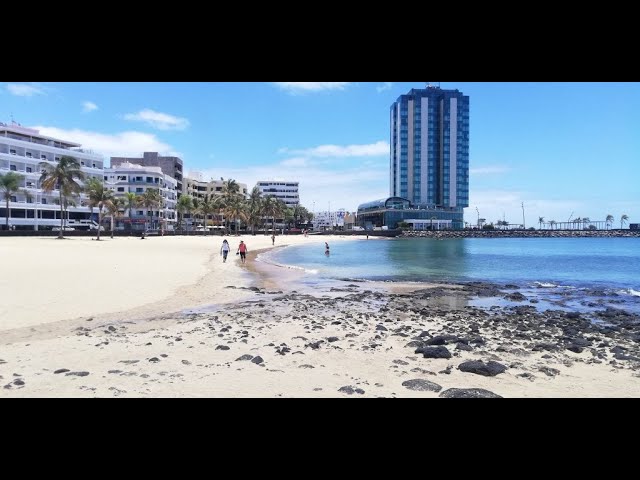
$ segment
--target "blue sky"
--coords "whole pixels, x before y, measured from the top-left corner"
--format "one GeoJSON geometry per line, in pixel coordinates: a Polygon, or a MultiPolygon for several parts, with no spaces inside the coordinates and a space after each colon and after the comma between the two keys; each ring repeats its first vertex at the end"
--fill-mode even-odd
{"type": "MultiPolygon", "coordinates": [[[[388,196],[389,136],[389,107],[399,95],[424,86],[425,82],[256,82],[252,83],[0,83],[0,121],[10,122],[11,116],[22,125],[41,129],[41,133],[77,142],[108,156],[140,155],[144,151],[179,154],[184,160],[186,172],[198,171],[206,178],[233,178],[252,187],[257,180],[283,179],[300,181],[301,204],[316,211],[339,208],[354,210],[359,203],[388,196]]],[[[441,82],[441,88],[459,89],[470,98],[470,206],[465,212],[465,220],[476,222],[476,207],[489,222],[504,218],[513,223],[521,223],[523,201],[528,225],[537,224],[538,216],[565,222],[570,216],[603,219],[609,212],[617,218],[625,212],[634,223],[640,220],[640,83],[489,83],[441,82]]]]}

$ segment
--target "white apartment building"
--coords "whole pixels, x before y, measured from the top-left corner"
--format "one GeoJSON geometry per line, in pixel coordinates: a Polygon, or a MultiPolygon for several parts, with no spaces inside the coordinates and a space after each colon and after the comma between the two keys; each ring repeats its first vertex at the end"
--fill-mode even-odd
{"type": "MultiPolygon", "coordinates": [[[[185,177],[183,184],[183,194],[189,195],[195,198],[203,198],[207,195],[222,195],[224,180],[216,180],[204,181],[200,178],[185,177]]],[[[246,184],[238,182],[239,192],[241,194],[246,198],[248,193],[246,184]]]]}
{"type": "Polygon", "coordinates": [[[125,210],[125,215],[116,219],[116,229],[125,229],[130,222],[133,231],[140,231],[146,228],[162,228],[166,230],[174,230],[176,223],[176,216],[177,190],[178,181],[170,175],[164,174],[161,167],[140,165],[129,163],[123,163],[114,167],[105,169],[103,178],[105,186],[111,189],[117,197],[124,197],[125,193],[134,193],[140,196],[149,189],[158,189],[162,198],[162,205],[158,208],[154,208],[152,212],[144,207],[136,206],[129,216],[129,210],[125,210]]]}
{"type": "Polygon", "coordinates": [[[263,197],[270,196],[274,197],[284,202],[287,207],[293,207],[300,203],[298,188],[299,186],[299,182],[285,181],[259,181],[257,185],[263,197]]]}
{"type": "MultiPolygon", "coordinates": [[[[80,144],[41,135],[38,130],[24,127],[14,123],[10,125],[0,122],[0,173],[4,174],[13,171],[24,176],[21,187],[30,195],[19,193],[11,198],[9,223],[16,229],[49,229],[60,226],[59,190],[46,193],[40,188],[39,179],[41,175],[40,162],[47,162],[53,166],[63,156],[71,156],[78,160],[87,178],[94,177],[102,180],[102,173],[104,164],[103,157],[88,150],[80,148],[80,144]]],[[[89,225],[96,226],[97,215],[95,211],[92,219],[85,194],[81,194],[74,199],[76,206],[69,205],[65,214],[68,219],[67,225],[88,227],[89,225]]],[[[2,200],[0,207],[0,225],[5,225],[7,213],[5,209],[6,203],[2,200]]]]}

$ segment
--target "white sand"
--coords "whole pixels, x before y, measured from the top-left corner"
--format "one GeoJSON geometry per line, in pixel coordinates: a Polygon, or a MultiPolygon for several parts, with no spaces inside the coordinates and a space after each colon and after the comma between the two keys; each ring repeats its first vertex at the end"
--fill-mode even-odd
{"type": "MultiPolygon", "coordinates": [[[[223,287],[227,285],[248,286],[256,277],[240,264],[234,250],[242,237],[251,251],[272,246],[269,236],[229,237],[233,250],[226,265],[218,254],[222,237],[199,237],[119,238],[96,242],[88,239],[10,238],[0,240],[4,271],[0,278],[0,397],[175,397],[329,397],[346,396],[337,390],[348,385],[365,391],[352,397],[437,397],[439,393],[407,390],[401,382],[411,379],[426,379],[447,388],[484,388],[506,397],[640,397],[640,379],[627,369],[617,369],[607,364],[585,364],[592,356],[587,352],[546,359],[537,351],[525,357],[504,353],[502,363],[516,365],[497,377],[484,377],[459,371],[455,368],[461,361],[484,358],[476,352],[466,352],[452,359],[424,359],[405,346],[409,339],[376,330],[374,322],[333,325],[325,322],[322,331],[308,328],[316,313],[310,304],[306,320],[280,312],[278,318],[267,295],[223,287]],[[214,313],[178,319],[170,313],[193,307],[242,300],[256,301],[254,308],[235,310],[236,302],[223,307],[219,320],[214,313]],[[340,339],[315,351],[306,344],[335,335],[340,339]],[[237,360],[243,354],[263,357],[263,365],[237,360]],[[561,372],[551,378],[538,370],[545,365],[561,372]],[[291,351],[280,356],[274,349],[285,342],[291,351]],[[523,372],[535,373],[534,381],[516,376],[523,372]],[[362,348],[376,342],[383,345],[375,350],[362,348]],[[87,376],[65,375],[71,372],[88,372],[87,376]],[[448,366],[454,366],[450,374],[439,373],[448,366]],[[71,371],[53,374],[58,368],[71,371]],[[165,320],[147,318],[165,315],[165,320]]],[[[279,237],[275,244],[334,242],[351,237],[279,237]]]]}
{"type": "MultiPolygon", "coordinates": [[[[246,286],[251,281],[235,252],[241,239],[247,243],[249,251],[271,247],[271,238],[265,235],[230,237],[197,235],[193,236],[135,238],[129,237],[104,238],[99,242],[86,237],[59,240],[50,237],[0,238],[0,256],[3,266],[0,278],[0,331],[32,326],[80,317],[88,317],[127,311],[137,307],[137,312],[128,312],[127,316],[149,316],[163,314],[205,304],[222,303],[244,297],[247,292],[223,288],[227,285],[246,286]],[[220,248],[223,238],[227,238],[232,248],[227,263],[222,263],[220,248]]],[[[304,236],[276,236],[276,246],[352,239],[358,237],[304,236]]]]}

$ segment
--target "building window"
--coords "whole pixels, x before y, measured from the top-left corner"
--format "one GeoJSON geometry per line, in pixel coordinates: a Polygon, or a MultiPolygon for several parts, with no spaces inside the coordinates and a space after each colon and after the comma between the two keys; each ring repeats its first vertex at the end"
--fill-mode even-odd
{"type": "Polygon", "coordinates": [[[16,196],[11,196],[10,199],[11,202],[17,202],[17,200],[16,196]]]}
{"type": "Polygon", "coordinates": [[[10,170],[13,171],[17,171],[17,169],[16,165],[10,165],[10,170]]]}
{"type": "Polygon", "coordinates": [[[136,193],[143,193],[144,190],[142,189],[144,188],[138,187],[136,189],[136,193]]]}
{"type": "Polygon", "coordinates": [[[44,160],[48,160],[46,155],[41,155],[41,159],[44,160]]]}
{"type": "Polygon", "coordinates": [[[26,167],[26,172],[28,173],[32,173],[32,168],[30,167],[26,167]]]}
{"type": "Polygon", "coordinates": [[[124,187],[118,187],[117,190],[119,192],[124,192],[124,187]]]}

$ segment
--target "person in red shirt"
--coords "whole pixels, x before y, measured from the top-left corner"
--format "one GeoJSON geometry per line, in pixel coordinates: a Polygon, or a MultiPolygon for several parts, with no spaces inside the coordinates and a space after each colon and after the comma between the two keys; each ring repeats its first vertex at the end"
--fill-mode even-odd
{"type": "Polygon", "coordinates": [[[241,240],[238,249],[238,251],[240,255],[241,258],[241,262],[244,264],[246,260],[246,256],[247,248],[246,244],[242,241],[241,240]]]}

